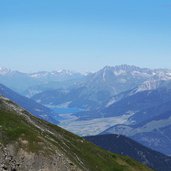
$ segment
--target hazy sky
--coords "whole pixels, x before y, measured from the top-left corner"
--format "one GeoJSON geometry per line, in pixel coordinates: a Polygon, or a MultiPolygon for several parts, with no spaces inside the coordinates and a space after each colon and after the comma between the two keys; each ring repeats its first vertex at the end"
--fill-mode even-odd
{"type": "Polygon", "coordinates": [[[4,66],[10,68],[25,71],[52,70],[62,68],[80,71],[94,71],[106,65],[131,64],[147,67],[164,67],[171,68],[171,0],[81,0],[0,0],[0,66],[4,66]]]}

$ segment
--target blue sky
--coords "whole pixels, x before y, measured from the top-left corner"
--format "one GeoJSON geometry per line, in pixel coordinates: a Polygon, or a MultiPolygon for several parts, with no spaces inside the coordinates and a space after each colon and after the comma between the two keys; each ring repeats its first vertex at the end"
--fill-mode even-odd
{"type": "Polygon", "coordinates": [[[169,0],[83,0],[5,0],[0,2],[0,65],[10,68],[28,72],[42,70],[52,70],[62,68],[80,71],[95,71],[106,65],[132,64],[144,67],[159,68],[171,68],[171,1],[169,0]]]}

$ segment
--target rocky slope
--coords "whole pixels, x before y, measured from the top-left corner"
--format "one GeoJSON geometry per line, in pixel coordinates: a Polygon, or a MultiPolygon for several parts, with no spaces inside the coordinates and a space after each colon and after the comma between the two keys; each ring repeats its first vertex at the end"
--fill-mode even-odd
{"type": "Polygon", "coordinates": [[[1,96],[0,99],[0,170],[19,171],[75,171],[79,170],[86,171],[118,171],[123,171],[121,170],[130,171],[145,171],[151,170],[127,157],[125,157],[107,152],[99,148],[83,139],[68,132],[56,126],[50,124],[42,120],[36,118],[29,113],[23,109],[19,107],[8,99],[1,96]]]}

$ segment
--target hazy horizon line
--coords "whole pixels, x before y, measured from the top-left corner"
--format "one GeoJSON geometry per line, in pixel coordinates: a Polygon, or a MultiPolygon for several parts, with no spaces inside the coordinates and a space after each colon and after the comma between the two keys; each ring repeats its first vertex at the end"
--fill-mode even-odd
{"type": "Polygon", "coordinates": [[[171,70],[171,68],[165,67],[148,67],[144,66],[144,67],[133,64],[118,64],[114,65],[104,65],[104,66],[94,70],[82,71],[70,69],[64,68],[58,67],[60,68],[52,69],[43,69],[31,71],[25,71],[21,69],[17,68],[19,69],[14,69],[11,67],[12,68],[3,66],[0,65],[0,70],[4,69],[5,71],[5,69],[9,71],[15,72],[19,72],[28,74],[32,74],[40,72],[59,72],[66,71],[78,73],[84,74],[89,73],[94,73],[99,71],[105,68],[106,67],[119,67],[124,66],[135,67],[143,69],[159,70],[165,69],[163,70],[171,70]]]}

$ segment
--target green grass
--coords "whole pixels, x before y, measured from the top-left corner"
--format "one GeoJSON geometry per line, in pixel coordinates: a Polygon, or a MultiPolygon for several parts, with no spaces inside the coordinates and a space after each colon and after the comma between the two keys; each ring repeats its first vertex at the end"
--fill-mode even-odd
{"type": "MultiPolygon", "coordinates": [[[[37,142],[40,142],[41,140],[38,135],[38,131],[33,127],[26,122],[22,117],[11,112],[1,111],[0,109],[0,130],[2,135],[0,136],[2,137],[0,140],[2,144],[8,144],[14,142],[18,142],[22,146],[22,143],[20,143],[19,139],[28,141],[28,145],[26,147],[25,145],[26,150],[34,152],[34,151],[41,150],[42,147],[37,144],[37,142]]],[[[24,145],[23,147],[24,149],[24,145]]]]}

